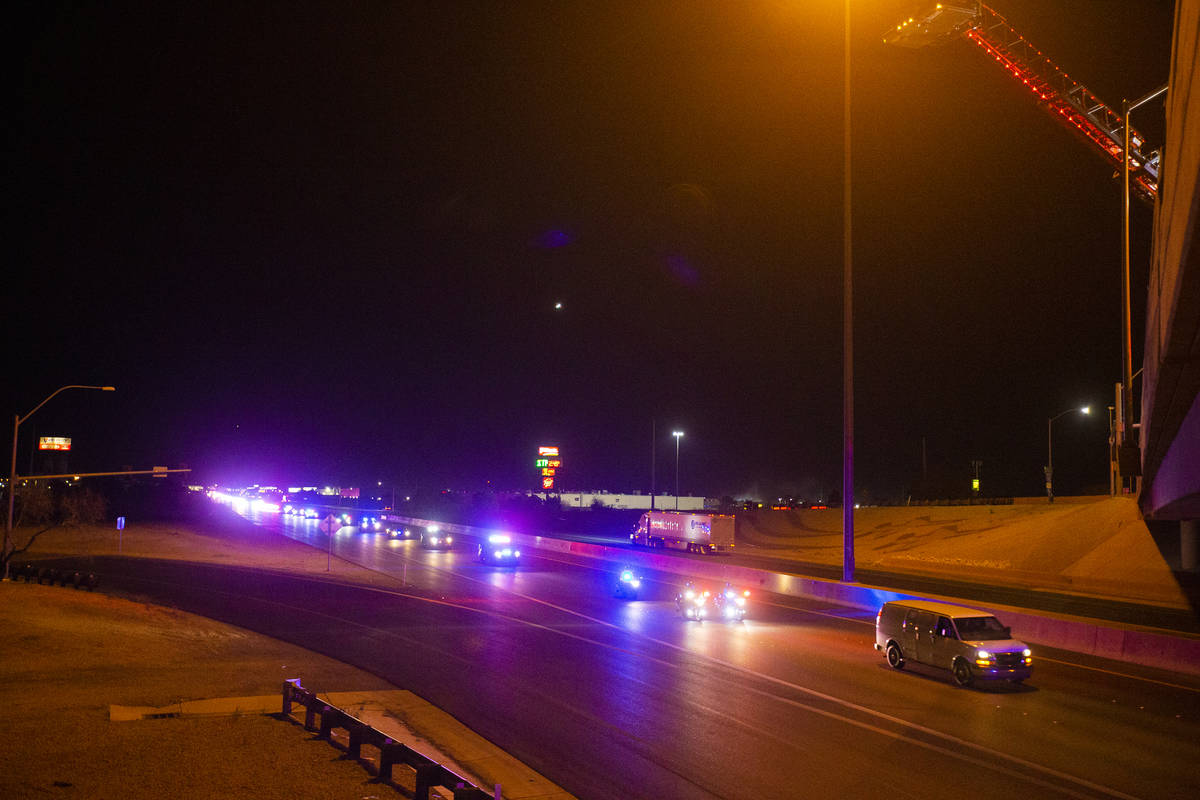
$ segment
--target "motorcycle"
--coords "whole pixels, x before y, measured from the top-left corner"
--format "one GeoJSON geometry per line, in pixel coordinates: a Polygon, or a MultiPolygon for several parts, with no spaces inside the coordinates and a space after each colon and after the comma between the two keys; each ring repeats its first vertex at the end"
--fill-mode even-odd
{"type": "Polygon", "coordinates": [[[727,583],[725,587],[716,597],[714,603],[718,616],[726,620],[744,621],[746,615],[748,599],[750,595],[749,589],[739,592],[727,583]]]}
{"type": "Polygon", "coordinates": [[[700,621],[710,616],[711,591],[697,589],[690,581],[676,597],[676,605],[677,611],[684,619],[700,621]]]}

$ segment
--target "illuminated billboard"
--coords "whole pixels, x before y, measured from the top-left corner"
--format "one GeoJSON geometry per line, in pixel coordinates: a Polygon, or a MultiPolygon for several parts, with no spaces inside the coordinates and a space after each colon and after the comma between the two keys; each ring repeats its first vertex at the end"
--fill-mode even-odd
{"type": "Polygon", "coordinates": [[[39,437],[38,450],[68,451],[71,449],[71,438],[67,437],[39,437]]]}
{"type": "Polygon", "coordinates": [[[559,446],[539,446],[535,466],[540,476],[542,489],[548,491],[554,489],[557,470],[561,468],[562,464],[559,454],[559,446]]]}

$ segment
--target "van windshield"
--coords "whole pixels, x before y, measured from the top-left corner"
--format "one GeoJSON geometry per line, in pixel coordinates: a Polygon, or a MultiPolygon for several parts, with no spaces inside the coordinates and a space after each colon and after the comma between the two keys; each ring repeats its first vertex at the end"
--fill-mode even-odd
{"type": "Polygon", "coordinates": [[[959,618],[954,621],[961,639],[981,641],[1007,639],[1011,636],[997,618],[990,616],[984,617],[959,618]]]}

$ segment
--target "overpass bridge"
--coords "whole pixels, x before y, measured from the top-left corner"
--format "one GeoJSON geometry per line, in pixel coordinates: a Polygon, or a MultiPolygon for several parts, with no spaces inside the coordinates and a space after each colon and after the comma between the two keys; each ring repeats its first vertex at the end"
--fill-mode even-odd
{"type": "Polygon", "coordinates": [[[1166,133],[1155,218],[1147,307],[1139,433],[1141,484],[1139,501],[1146,518],[1180,521],[1182,568],[1195,570],[1198,565],[1197,546],[1200,535],[1200,241],[1196,240],[1200,225],[1200,0],[1177,0],[1166,108],[1166,133]]]}

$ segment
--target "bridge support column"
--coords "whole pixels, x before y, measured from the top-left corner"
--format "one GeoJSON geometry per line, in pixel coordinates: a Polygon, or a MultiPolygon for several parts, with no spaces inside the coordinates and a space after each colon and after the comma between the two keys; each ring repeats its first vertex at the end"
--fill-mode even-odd
{"type": "Polygon", "coordinates": [[[1200,520],[1182,520],[1180,523],[1181,569],[1185,571],[1196,571],[1198,564],[1198,543],[1200,543],[1200,520]]]}

